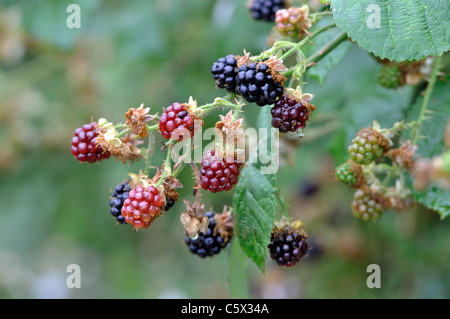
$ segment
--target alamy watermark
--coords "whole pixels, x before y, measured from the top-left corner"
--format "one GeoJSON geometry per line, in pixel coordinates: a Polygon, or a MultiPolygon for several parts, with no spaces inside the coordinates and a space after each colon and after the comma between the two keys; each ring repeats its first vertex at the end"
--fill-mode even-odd
{"type": "Polygon", "coordinates": [[[81,10],[79,5],[75,4],[71,4],[67,6],[66,12],[71,14],[67,17],[66,24],[69,29],[77,28],[77,29],[81,28],[81,10]]]}
{"type": "Polygon", "coordinates": [[[67,277],[66,283],[67,287],[71,289],[74,288],[81,288],[81,269],[79,265],[77,264],[71,264],[67,266],[66,272],[71,274],[67,277]]]}
{"type": "Polygon", "coordinates": [[[366,271],[367,273],[371,273],[367,278],[366,283],[367,287],[371,289],[376,288],[381,288],[381,269],[379,265],[375,264],[370,264],[369,266],[368,264],[366,271]]]}
{"type": "Polygon", "coordinates": [[[372,29],[377,28],[381,28],[381,22],[380,7],[375,4],[371,4],[367,6],[366,11],[366,12],[371,13],[368,17],[366,21],[368,28],[372,29]]]}

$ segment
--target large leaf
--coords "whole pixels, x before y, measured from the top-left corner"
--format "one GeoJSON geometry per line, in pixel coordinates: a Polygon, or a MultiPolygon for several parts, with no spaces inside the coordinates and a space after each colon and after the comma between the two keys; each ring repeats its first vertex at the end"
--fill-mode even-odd
{"type": "Polygon", "coordinates": [[[270,242],[270,237],[273,227],[273,223],[277,207],[277,195],[278,189],[275,175],[271,174],[262,174],[258,168],[251,166],[247,166],[242,172],[235,193],[233,200],[233,206],[236,211],[235,222],[235,227],[239,240],[242,249],[256,264],[264,273],[265,266],[265,260],[267,256],[268,246],[270,242]]]}
{"type": "Polygon", "coordinates": [[[336,24],[364,49],[382,58],[398,61],[409,60],[418,60],[430,56],[440,55],[445,51],[450,50],[450,34],[449,30],[450,12],[450,2],[446,0],[409,0],[405,1],[385,0],[330,0],[336,24]]]}
{"type": "Polygon", "coordinates": [[[442,189],[436,186],[432,185],[424,191],[414,191],[413,194],[416,201],[420,203],[426,207],[439,213],[442,219],[446,218],[446,217],[450,216],[450,191],[442,189]]]}
{"type": "MultiPolygon", "coordinates": [[[[445,81],[437,81],[428,104],[426,118],[422,123],[419,131],[418,154],[424,157],[430,158],[437,155],[441,154],[443,147],[443,136],[445,127],[450,119],[450,76],[447,76],[445,81]]],[[[423,97],[420,97],[414,104],[411,111],[408,115],[407,122],[413,121],[418,119],[423,103],[423,97]]],[[[405,140],[408,138],[410,132],[406,132],[402,135],[405,140]]]]}
{"type": "MultiPolygon", "coordinates": [[[[273,223],[279,200],[278,193],[279,191],[275,174],[266,174],[267,165],[259,161],[259,156],[257,161],[253,164],[249,163],[242,171],[236,189],[233,200],[233,206],[236,212],[235,219],[235,227],[241,247],[247,256],[251,258],[260,269],[264,272],[269,242],[273,227],[273,223]]],[[[273,139],[270,129],[268,130],[266,139],[260,139],[257,150],[250,155],[251,160],[261,153],[262,148],[273,149],[272,143],[273,139]]],[[[260,114],[258,121],[258,127],[268,129],[271,127],[270,120],[270,108],[262,108],[260,114]]]]}

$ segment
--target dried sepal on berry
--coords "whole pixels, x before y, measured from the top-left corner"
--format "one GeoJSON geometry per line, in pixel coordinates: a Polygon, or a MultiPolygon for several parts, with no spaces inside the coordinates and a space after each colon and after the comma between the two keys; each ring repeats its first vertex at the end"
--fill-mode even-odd
{"type": "Polygon", "coordinates": [[[303,5],[301,8],[293,7],[286,9],[278,10],[275,17],[276,29],[284,36],[295,37],[302,38],[306,32],[304,32],[312,26],[312,21],[308,18],[309,12],[309,8],[307,5],[303,5]]]}
{"type": "Polygon", "coordinates": [[[99,127],[98,131],[97,144],[102,147],[104,151],[110,152],[114,157],[120,160],[124,163],[128,161],[133,162],[142,158],[141,150],[136,146],[142,143],[142,141],[136,140],[133,135],[128,134],[122,137],[117,137],[117,131],[112,123],[109,122],[99,127]]]}
{"type": "Polygon", "coordinates": [[[412,173],[414,169],[415,161],[414,157],[416,154],[417,146],[410,144],[412,143],[408,140],[402,144],[400,148],[392,149],[387,152],[386,155],[391,158],[394,164],[398,166],[403,167],[410,173],[412,173]]]}
{"type": "Polygon", "coordinates": [[[244,129],[241,127],[244,119],[233,120],[234,115],[233,111],[229,111],[226,116],[220,115],[220,121],[216,122],[215,127],[215,131],[218,136],[222,139],[222,141],[228,145],[230,144],[237,147],[244,148],[245,144],[246,135],[244,129]]]}
{"type": "Polygon", "coordinates": [[[151,108],[144,108],[144,104],[141,104],[139,108],[131,108],[125,113],[125,117],[126,121],[125,123],[133,134],[138,135],[142,138],[144,138],[148,135],[147,131],[147,127],[146,123],[154,119],[155,117],[148,114],[151,108]]]}
{"type": "Polygon", "coordinates": [[[221,237],[226,241],[224,242],[229,242],[231,239],[233,235],[234,229],[234,223],[233,216],[231,213],[232,209],[225,205],[221,214],[216,214],[215,217],[216,226],[214,230],[214,234],[219,233],[221,237]]]}
{"type": "Polygon", "coordinates": [[[259,62],[259,64],[265,64],[269,66],[269,70],[271,74],[273,79],[283,87],[284,83],[287,79],[284,75],[280,73],[280,72],[288,70],[288,68],[283,64],[283,60],[280,59],[275,56],[270,56],[267,60],[263,62],[259,62]]]}
{"type": "Polygon", "coordinates": [[[165,211],[166,211],[172,207],[179,199],[180,194],[178,193],[176,189],[182,188],[183,186],[180,181],[172,176],[166,176],[162,184],[164,188],[164,192],[166,201],[165,211]]]}
{"type": "Polygon", "coordinates": [[[195,238],[201,232],[206,232],[208,225],[208,217],[205,217],[204,212],[204,205],[200,204],[198,200],[193,204],[186,200],[183,201],[186,205],[186,212],[180,215],[180,219],[187,234],[191,238],[195,238]]]}

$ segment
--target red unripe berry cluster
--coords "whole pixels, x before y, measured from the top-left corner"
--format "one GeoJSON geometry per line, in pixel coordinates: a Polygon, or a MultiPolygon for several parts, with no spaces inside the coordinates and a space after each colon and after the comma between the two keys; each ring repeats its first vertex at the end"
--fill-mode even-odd
{"type": "Polygon", "coordinates": [[[148,228],[155,218],[161,214],[162,209],[161,207],[165,204],[163,195],[161,195],[156,187],[152,186],[145,188],[142,186],[136,186],[135,188],[129,191],[128,197],[125,201],[121,210],[126,222],[133,225],[135,229],[148,228]]]}
{"type": "Polygon", "coordinates": [[[82,127],[75,130],[75,134],[72,140],[71,152],[78,161],[83,162],[87,162],[91,163],[105,159],[109,158],[111,154],[107,150],[105,153],[100,144],[97,147],[96,140],[98,135],[97,122],[92,122],[92,123],[83,125],[82,127]]]}
{"type": "Polygon", "coordinates": [[[224,191],[229,191],[238,180],[238,176],[240,172],[240,165],[235,158],[232,163],[227,163],[225,159],[220,158],[215,155],[215,149],[206,153],[202,159],[200,172],[201,174],[201,187],[214,193],[224,191]]]}
{"type": "Polygon", "coordinates": [[[159,125],[160,131],[164,138],[168,139],[172,138],[172,139],[180,141],[183,139],[183,135],[190,131],[191,137],[194,135],[194,118],[190,115],[182,104],[177,102],[166,108],[160,118],[159,125]]]}

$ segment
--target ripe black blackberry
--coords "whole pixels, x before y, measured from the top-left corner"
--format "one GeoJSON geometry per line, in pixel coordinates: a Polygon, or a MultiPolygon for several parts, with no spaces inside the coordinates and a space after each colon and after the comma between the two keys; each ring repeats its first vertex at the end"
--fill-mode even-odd
{"type": "Polygon", "coordinates": [[[124,217],[121,212],[121,210],[123,206],[124,201],[128,198],[128,194],[131,189],[131,187],[129,183],[130,181],[128,180],[116,186],[111,196],[110,205],[111,209],[110,210],[111,215],[116,218],[117,222],[121,224],[126,224],[125,218],[124,217]]]}
{"type": "Polygon", "coordinates": [[[275,227],[271,236],[271,241],[268,247],[269,249],[271,258],[275,260],[280,267],[292,267],[305,255],[308,248],[308,243],[305,241],[308,237],[300,220],[290,224],[284,219],[275,227]]]}
{"type": "MultiPolygon", "coordinates": [[[[260,106],[273,104],[279,97],[283,95],[283,83],[285,79],[281,81],[274,80],[272,71],[268,64],[260,62],[259,64],[253,63],[245,64],[239,67],[236,80],[237,84],[237,93],[243,96],[247,101],[252,103],[255,102],[260,106]]],[[[280,79],[284,79],[283,78],[280,74],[280,79]]]]}
{"type": "Polygon", "coordinates": [[[229,92],[236,92],[236,87],[237,65],[237,58],[233,55],[228,55],[225,57],[223,57],[213,64],[211,71],[212,74],[217,86],[220,88],[225,88],[229,92]]]}
{"type": "Polygon", "coordinates": [[[278,10],[286,8],[285,0],[254,0],[251,4],[249,8],[251,12],[254,19],[258,20],[275,21],[275,15],[278,10]]]}
{"type": "Polygon", "coordinates": [[[216,212],[208,212],[204,214],[209,220],[208,228],[205,233],[200,232],[195,239],[190,238],[186,232],[185,238],[185,242],[188,247],[193,254],[197,255],[202,258],[209,257],[213,256],[217,254],[224,248],[225,248],[229,241],[229,239],[221,236],[216,227],[217,224],[215,218],[216,212]]]}

